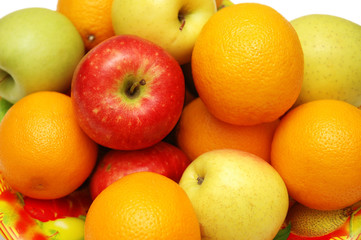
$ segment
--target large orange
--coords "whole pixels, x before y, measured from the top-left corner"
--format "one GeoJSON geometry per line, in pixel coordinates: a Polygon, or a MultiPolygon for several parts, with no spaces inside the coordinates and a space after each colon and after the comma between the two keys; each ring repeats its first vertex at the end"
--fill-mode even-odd
{"type": "Polygon", "coordinates": [[[57,7],[57,11],[63,14],[70,19],[75,26],[82,37],[86,50],[90,50],[101,42],[110,37],[115,35],[112,24],[111,15],[111,9],[113,0],[58,0],[57,7]]]}
{"type": "Polygon", "coordinates": [[[12,188],[29,197],[45,199],[52,199],[62,197],[70,193],[75,190],[84,182],[91,172],[96,162],[98,147],[80,128],[77,123],[77,120],[74,114],[70,97],[61,93],[48,91],[32,93],[21,99],[10,108],[4,117],[0,125],[0,171],[5,179],[12,188]]]}
{"type": "Polygon", "coordinates": [[[300,92],[303,79],[303,54],[300,42],[296,32],[288,21],[279,13],[272,8],[265,5],[254,3],[241,3],[229,6],[214,14],[204,26],[195,43],[192,58],[192,70],[195,85],[200,97],[213,115],[223,121],[238,125],[252,125],[276,120],[288,110],[295,102],[300,92]]]}
{"type": "Polygon", "coordinates": [[[346,102],[335,100],[317,100],[299,106],[293,109],[283,117],[274,135],[271,152],[271,163],[285,181],[291,197],[307,207],[322,210],[333,210],[349,206],[356,202],[361,200],[361,110],[346,102]]]}
{"type": "Polygon", "coordinates": [[[200,240],[201,238],[199,223],[192,205],[188,197],[184,191],[177,183],[162,175],[150,172],[139,172],[128,175],[113,183],[97,196],[90,207],[86,218],[85,227],[85,240],[107,240],[111,239],[134,240],[200,240]]]}
{"type": "Polygon", "coordinates": [[[182,113],[180,120],[176,129],[177,144],[188,156],[192,161],[201,154],[211,150],[226,148],[238,149],[252,153],[262,158],[269,163],[270,160],[271,145],[274,132],[279,123],[279,119],[268,123],[264,123],[250,126],[242,126],[230,124],[219,120],[209,113],[209,112],[200,98],[196,98],[185,107],[182,113]]]}

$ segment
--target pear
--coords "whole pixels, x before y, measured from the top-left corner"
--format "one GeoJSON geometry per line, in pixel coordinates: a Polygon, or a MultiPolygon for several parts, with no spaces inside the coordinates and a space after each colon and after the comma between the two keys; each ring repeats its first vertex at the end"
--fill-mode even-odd
{"type": "Polygon", "coordinates": [[[322,14],[310,14],[292,20],[291,23],[299,37],[304,54],[304,79],[301,92],[294,106],[311,101],[321,99],[333,99],[342,100],[358,107],[361,106],[361,26],[355,23],[343,18],[335,16],[322,14]]]}

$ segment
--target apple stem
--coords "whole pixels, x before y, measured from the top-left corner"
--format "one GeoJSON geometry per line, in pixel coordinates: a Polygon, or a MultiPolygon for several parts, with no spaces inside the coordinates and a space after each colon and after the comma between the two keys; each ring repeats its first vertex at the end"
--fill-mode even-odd
{"type": "Polygon", "coordinates": [[[179,30],[181,30],[182,31],[185,25],[185,18],[181,13],[178,17],[178,18],[181,23],[181,27],[180,25],[179,30]]]}
{"type": "Polygon", "coordinates": [[[205,179],[199,176],[197,178],[197,184],[200,185],[203,183],[204,180],[205,179]]]}
{"type": "Polygon", "coordinates": [[[0,69],[0,83],[4,81],[6,80],[4,79],[6,79],[10,76],[7,72],[3,71],[0,69]]]}
{"type": "Polygon", "coordinates": [[[133,83],[129,90],[130,95],[133,95],[137,87],[142,86],[146,84],[146,81],[144,79],[140,79],[142,80],[133,83]]]}
{"type": "Polygon", "coordinates": [[[59,234],[59,231],[56,231],[55,233],[49,236],[48,235],[49,239],[53,237],[54,237],[59,234]]]}

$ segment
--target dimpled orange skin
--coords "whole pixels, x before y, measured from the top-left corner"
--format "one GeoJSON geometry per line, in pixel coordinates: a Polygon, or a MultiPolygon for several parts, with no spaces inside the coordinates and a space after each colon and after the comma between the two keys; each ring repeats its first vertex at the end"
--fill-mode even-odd
{"type": "Polygon", "coordinates": [[[303,78],[303,54],[300,42],[295,31],[289,22],[275,10],[265,5],[254,3],[241,3],[232,5],[219,11],[210,18],[203,28],[195,44],[192,56],[192,71],[195,85],[200,97],[213,115],[223,121],[238,125],[252,125],[275,120],[284,114],[295,102],[301,90],[303,78]]]}
{"type": "Polygon", "coordinates": [[[260,157],[266,161],[270,162],[271,145],[274,132],[279,123],[279,119],[268,123],[264,123],[250,126],[242,126],[230,124],[219,120],[210,114],[200,98],[196,98],[185,107],[182,113],[180,120],[176,129],[177,144],[188,156],[192,161],[201,154],[211,150],[223,148],[230,148],[237,149],[252,153],[260,157]]]}
{"type": "Polygon", "coordinates": [[[44,91],[34,93],[24,97],[14,104],[7,112],[0,125],[0,171],[7,182],[14,189],[27,196],[42,199],[50,199],[59,198],[68,195],[79,187],[86,179],[90,174],[96,162],[98,150],[98,145],[91,140],[79,127],[73,111],[71,100],[69,96],[56,92],[44,91]]]}
{"type": "Polygon", "coordinates": [[[201,240],[200,227],[193,207],[188,197],[184,191],[177,183],[162,175],[151,172],[137,172],[125,176],[112,184],[99,194],[90,207],[87,216],[85,224],[85,240],[107,240],[111,239],[134,240],[201,240]]]}
{"type": "Polygon", "coordinates": [[[341,209],[361,200],[361,110],[343,101],[331,100],[316,100],[299,106],[286,114],[281,121],[274,135],[271,152],[271,163],[285,181],[290,195],[296,201],[310,208],[321,210],[330,210],[341,209]]]}
{"type": "Polygon", "coordinates": [[[111,15],[112,0],[58,0],[57,5],[57,11],[63,14],[71,20],[74,25],[77,29],[83,40],[86,50],[88,51],[93,48],[101,42],[115,35],[112,24],[111,15]]]}

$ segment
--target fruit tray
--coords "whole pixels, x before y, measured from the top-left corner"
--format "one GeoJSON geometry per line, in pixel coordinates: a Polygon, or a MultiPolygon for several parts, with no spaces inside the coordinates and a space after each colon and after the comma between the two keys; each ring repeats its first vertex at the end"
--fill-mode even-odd
{"type": "Polygon", "coordinates": [[[326,6],[347,12],[327,12],[324,3],[313,3],[308,9],[301,0],[288,6],[280,0],[251,3],[234,0],[181,0],[177,1],[125,0],[48,0],[49,7],[30,7],[11,13],[7,3],[0,7],[0,240],[23,240],[142,239],[206,239],[331,240],[361,240],[361,170],[359,150],[361,146],[361,72],[356,70],[361,67],[361,16],[352,3],[326,6]],[[96,196],[111,183],[133,172],[155,172],[151,174],[126,176],[95,201],[96,196]],[[201,189],[201,194],[192,194],[191,186],[201,189]],[[138,199],[161,204],[148,206],[138,199]],[[54,154],[59,161],[45,161],[54,154]],[[163,212],[163,207],[173,204],[174,208],[163,212]],[[168,227],[160,222],[158,209],[168,227]],[[101,8],[109,11],[92,12],[101,8]],[[146,183],[160,188],[155,190],[146,183]],[[145,234],[137,237],[133,232],[145,234]],[[34,156],[33,151],[44,155],[34,156]],[[315,209],[338,209],[325,211],[315,209]],[[135,210],[124,213],[125,209],[135,210]]]}
{"type": "Polygon", "coordinates": [[[84,224],[85,216],[91,202],[91,198],[88,189],[84,188],[80,188],[68,196],[54,200],[41,200],[24,197],[19,193],[11,189],[0,174],[0,239],[11,240],[31,240],[80,239],[84,239],[84,224]]]}
{"type": "MultiPolygon", "coordinates": [[[[84,220],[92,200],[88,190],[86,186],[81,187],[70,195],[56,200],[41,200],[28,198],[13,190],[4,180],[0,173],[0,239],[11,240],[24,240],[32,239],[36,240],[75,239],[83,239],[84,220]]],[[[325,235],[316,237],[306,237],[298,236],[292,233],[290,225],[284,225],[275,239],[280,240],[341,240],[345,239],[352,240],[356,240],[361,239],[361,203],[350,208],[346,218],[341,221],[338,215],[326,217],[322,216],[311,224],[317,226],[325,231],[329,228],[334,228],[334,231],[330,232],[325,235]]],[[[310,224],[305,221],[304,224],[310,224]]]]}

